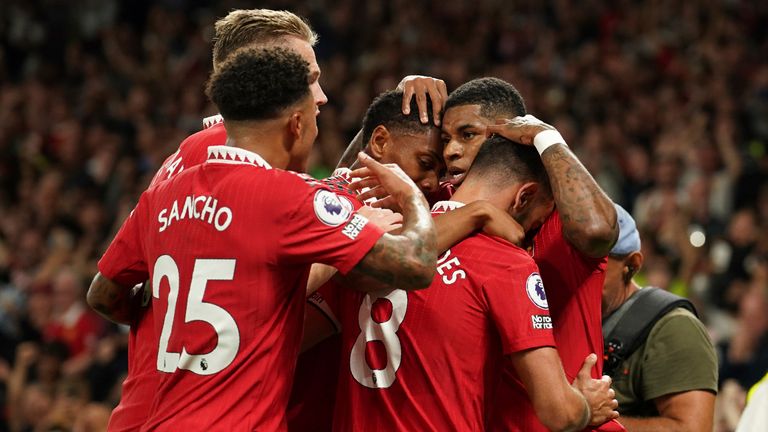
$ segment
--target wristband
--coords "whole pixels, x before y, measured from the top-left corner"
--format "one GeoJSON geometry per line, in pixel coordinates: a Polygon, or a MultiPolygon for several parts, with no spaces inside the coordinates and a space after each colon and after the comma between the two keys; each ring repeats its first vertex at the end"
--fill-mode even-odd
{"type": "Polygon", "coordinates": [[[534,137],[533,144],[537,150],[540,155],[549,147],[556,144],[560,144],[567,145],[561,134],[556,130],[547,130],[540,132],[534,137]]]}

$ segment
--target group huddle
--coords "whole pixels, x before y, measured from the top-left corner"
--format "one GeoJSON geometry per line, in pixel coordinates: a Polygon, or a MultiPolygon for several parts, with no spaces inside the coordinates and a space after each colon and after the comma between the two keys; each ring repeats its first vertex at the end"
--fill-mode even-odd
{"type": "Polygon", "coordinates": [[[327,99],[319,84],[320,71],[312,49],[316,36],[303,20],[285,11],[237,10],[216,22],[213,71],[206,92],[221,114],[205,120],[205,129],[187,138],[165,162],[99,262],[99,271],[89,289],[88,303],[108,319],[130,325],[129,368],[120,403],[110,419],[109,431],[327,430],[346,431],[469,431],[622,430],[610,379],[602,376],[601,299],[607,256],[619,233],[615,207],[572,153],[557,130],[527,113],[523,99],[513,85],[497,78],[477,78],[449,92],[441,79],[407,76],[396,89],[381,94],[370,104],[360,131],[331,177],[318,180],[304,174],[318,130],[316,118],[327,99]]]}

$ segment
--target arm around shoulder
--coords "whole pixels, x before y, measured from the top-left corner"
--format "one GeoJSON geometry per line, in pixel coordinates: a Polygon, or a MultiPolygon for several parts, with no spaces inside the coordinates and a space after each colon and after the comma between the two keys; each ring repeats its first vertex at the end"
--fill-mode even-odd
{"type": "Polygon", "coordinates": [[[542,160],[549,176],[555,201],[563,227],[563,234],[574,247],[586,255],[592,257],[602,257],[607,255],[616,241],[619,232],[616,213],[613,203],[574,154],[565,144],[551,146],[541,154],[542,160]]]}

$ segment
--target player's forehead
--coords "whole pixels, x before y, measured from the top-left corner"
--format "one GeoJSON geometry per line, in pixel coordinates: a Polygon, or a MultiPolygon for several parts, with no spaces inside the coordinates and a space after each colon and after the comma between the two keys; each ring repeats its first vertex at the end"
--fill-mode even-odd
{"type": "Polygon", "coordinates": [[[454,106],[445,111],[442,121],[442,132],[450,134],[457,133],[461,130],[468,128],[466,127],[484,128],[492,123],[492,120],[487,118],[482,115],[482,106],[479,104],[473,104],[469,105],[462,105],[454,106]]]}
{"type": "Polygon", "coordinates": [[[392,131],[392,138],[397,143],[397,147],[415,153],[420,153],[420,152],[442,154],[442,143],[440,139],[440,130],[434,127],[430,127],[418,132],[404,132],[392,131]]]}

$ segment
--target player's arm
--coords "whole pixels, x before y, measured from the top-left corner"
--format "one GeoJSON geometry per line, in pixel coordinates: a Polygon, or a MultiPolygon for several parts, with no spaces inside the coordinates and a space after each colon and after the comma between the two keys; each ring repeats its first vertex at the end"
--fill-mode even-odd
{"type": "Polygon", "coordinates": [[[425,288],[429,286],[435,273],[437,253],[437,242],[435,228],[426,200],[419,189],[408,176],[397,167],[385,167],[363,153],[359,153],[359,160],[365,166],[359,173],[364,177],[375,177],[377,182],[390,194],[390,198],[402,211],[403,220],[401,232],[397,235],[385,233],[350,273],[358,274],[372,278],[384,284],[406,290],[425,288]]]}
{"type": "MultiPolygon", "coordinates": [[[[401,214],[392,212],[391,210],[374,208],[367,206],[363,206],[358,210],[358,214],[365,216],[371,224],[375,225],[386,233],[392,232],[401,229],[403,219],[401,214]]],[[[319,263],[314,263],[311,268],[308,279],[307,288],[307,296],[310,296],[335,275],[337,274],[337,269],[331,266],[319,263]]]]}
{"type": "Polygon", "coordinates": [[[470,203],[464,206],[434,217],[437,233],[438,251],[444,252],[479,229],[490,235],[500,237],[516,245],[521,244],[525,236],[523,228],[509,214],[494,206],[489,202],[480,200],[470,203]]]}
{"type": "Polygon", "coordinates": [[[658,417],[639,418],[622,416],[620,421],[624,425],[628,432],[679,432],[708,431],[713,429],[713,416],[715,400],[715,395],[709,391],[695,390],[662,396],[653,400],[659,413],[658,417]]]}
{"type": "MultiPolygon", "coordinates": [[[[434,217],[437,234],[438,251],[443,252],[462,240],[466,238],[476,231],[481,230],[489,235],[500,237],[516,245],[520,245],[524,239],[525,233],[521,225],[506,212],[494,206],[489,201],[477,200],[464,206],[434,217]]],[[[377,200],[386,199],[388,195],[379,187],[375,187],[374,183],[357,181],[351,184],[354,189],[369,188],[366,192],[361,193],[357,198],[363,201],[373,198],[377,200]]],[[[358,171],[353,171],[352,175],[357,175],[358,171]]]]}
{"type": "Polygon", "coordinates": [[[133,295],[133,287],[127,287],[118,284],[99,273],[97,273],[90,285],[87,294],[87,301],[88,305],[105,318],[116,323],[129,325],[133,323],[136,316],[141,310],[141,295],[133,295]]]}
{"type": "Polygon", "coordinates": [[[618,228],[616,212],[612,202],[566,144],[554,127],[543,122],[530,115],[506,120],[505,123],[489,127],[487,133],[500,135],[515,142],[527,145],[535,145],[540,152],[542,161],[550,180],[555,201],[562,223],[564,237],[578,250],[590,257],[602,257],[607,255],[618,237],[618,228]]]}
{"type": "Polygon", "coordinates": [[[91,283],[86,298],[88,305],[107,319],[117,323],[130,325],[141,312],[142,290],[134,290],[136,284],[142,283],[149,278],[149,273],[142,250],[142,244],[144,236],[142,220],[147,215],[146,192],[141,197],[137,205],[125,221],[98,263],[98,271],[91,283]]]}
{"type": "Polygon", "coordinates": [[[333,335],[341,332],[341,325],[332,310],[320,294],[316,293],[307,299],[307,304],[305,310],[304,332],[300,350],[302,353],[310,349],[320,342],[333,335]]]}
{"type": "MultiPolygon", "coordinates": [[[[431,100],[433,108],[433,122],[438,126],[440,125],[442,113],[442,108],[448,97],[446,84],[443,80],[425,76],[411,75],[403,78],[396,88],[403,91],[403,97],[402,112],[407,116],[410,112],[410,101],[415,97],[419,111],[420,121],[425,124],[429,122],[427,107],[427,96],[431,100]]],[[[360,130],[353,139],[343,153],[341,158],[338,163],[336,168],[349,167],[353,165],[357,158],[357,154],[365,148],[366,144],[363,140],[362,130],[360,130]]]]}
{"type": "Polygon", "coordinates": [[[596,387],[601,387],[599,399],[603,401],[602,405],[607,408],[614,403],[613,392],[610,388],[610,382],[591,379],[590,370],[597,359],[593,354],[582,368],[573,387],[568,383],[557,351],[552,346],[511,353],[511,361],[526,389],[538,417],[550,431],[576,431],[584,429],[588,424],[598,425],[619,415],[614,410],[617,403],[611,409],[602,409],[602,415],[596,415],[601,409],[593,413],[592,404],[577,387],[578,380],[598,382],[596,387]],[[609,410],[612,414],[605,415],[609,410]]]}
{"type": "Polygon", "coordinates": [[[306,294],[309,296],[319,289],[324,284],[331,279],[333,275],[337,273],[337,269],[329,265],[318,263],[314,263],[311,267],[307,283],[307,289],[306,294]]]}

